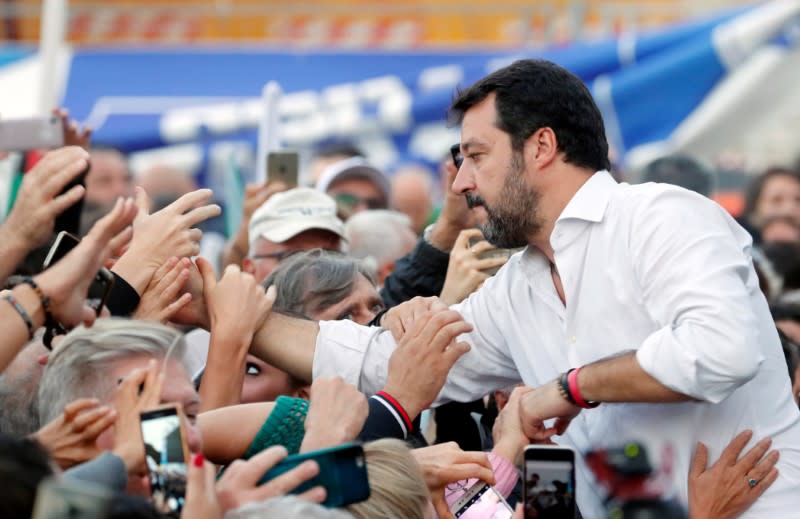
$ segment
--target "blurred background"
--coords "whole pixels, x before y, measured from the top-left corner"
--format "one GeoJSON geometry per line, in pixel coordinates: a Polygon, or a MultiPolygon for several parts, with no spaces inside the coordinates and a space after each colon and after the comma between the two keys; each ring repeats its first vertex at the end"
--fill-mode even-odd
{"type": "Polygon", "coordinates": [[[636,181],[645,166],[668,154],[688,154],[714,176],[713,195],[736,215],[743,211],[742,189],[750,177],[771,166],[794,167],[800,155],[800,16],[800,1],[744,2],[733,0],[658,1],[378,0],[327,0],[294,2],[229,0],[120,1],[116,0],[0,0],[0,117],[11,118],[47,114],[54,105],[68,108],[72,117],[94,128],[93,143],[124,152],[133,176],[160,164],[189,172],[199,184],[214,188],[223,203],[235,205],[242,183],[257,178],[265,143],[301,151],[305,179],[311,155],[323,144],[352,142],[387,173],[410,163],[425,164],[436,178],[436,165],[458,139],[458,129],[447,127],[444,113],[456,89],[519,57],[541,57],[556,61],[580,76],[588,84],[603,111],[618,177],[636,181]],[[277,90],[265,101],[264,88],[271,80],[277,90]]]}

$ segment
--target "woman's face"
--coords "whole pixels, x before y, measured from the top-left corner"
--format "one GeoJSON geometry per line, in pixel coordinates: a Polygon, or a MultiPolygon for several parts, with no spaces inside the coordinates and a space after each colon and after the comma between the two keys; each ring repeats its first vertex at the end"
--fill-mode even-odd
{"type": "Polygon", "coordinates": [[[790,217],[800,226],[800,182],[793,177],[788,175],[778,174],[768,179],[763,186],[762,191],[755,208],[754,223],[760,227],[766,220],[778,216],[790,217]]]}

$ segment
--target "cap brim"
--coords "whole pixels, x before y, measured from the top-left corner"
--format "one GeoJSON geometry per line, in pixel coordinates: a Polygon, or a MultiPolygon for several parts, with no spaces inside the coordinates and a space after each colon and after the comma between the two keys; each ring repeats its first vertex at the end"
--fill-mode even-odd
{"type": "Polygon", "coordinates": [[[282,243],[298,235],[303,232],[311,230],[323,230],[331,232],[346,241],[343,225],[332,222],[330,218],[323,218],[305,217],[301,219],[289,220],[270,225],[270,229],[264,232],[257,232],[258,236],[275,243],[282,243]]]}

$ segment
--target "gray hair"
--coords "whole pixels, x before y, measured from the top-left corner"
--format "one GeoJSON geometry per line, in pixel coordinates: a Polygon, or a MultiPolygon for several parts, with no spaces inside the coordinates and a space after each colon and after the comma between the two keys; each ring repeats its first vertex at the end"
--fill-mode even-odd
{"type": "Polygon", "coordinates": [[[27,436],[37,431],[40,427],[38,411],[38,389],[43,369],[38,360],[39,355],[47,352],[42,345],[41,338],[42,333],[37,333],[36,338],[28,343],[0,376],[0,431],[4,433],[19,436],[27,436]]]}
{"type": "Polygon", "coordinates": [[[313,315],[343,300],[352,292],[358,274],[364,275],[374,286],[376,282],[373,273],[358,260],[339,253],[317,249],[313,249],[295,254],[285,260],[268,276],[263,285],[265,289],[274,285],[277,291],[273,311],[311,320],[313,315]]]}
{"type": "Polygon", "coordinates": [[[369,210],[357,213],[349,218],[345,225],[345,231],[349,246],[348,253],[354,257],[373,261],[376,269],[388,263],[392,263],[402,257],[415,242],[417,238],[411,227],[411,220],[404,214],[396,211],[386,210],[369,210]]]}
{"type": "Polygon", "coordinates": [[[286,495],[268,499],[264,501],[246,504],[239,508],[230,511],[225,514],[225,519],[262,519],[266,517],[302,517],[306,519],[352,519],[353,516],[342,510],[338,509],[325,508],[319,505],[305,501],[296,496],[286,495]]]}
{"type": "Polygon", "coordinates": [[[169,358],[183,363],[186,346],[181,333],[159,323],[112,318],[97,320],[92,328],[79,327],[69,333],[51,354],[41,380],[39,390],[39,417],[42,424],[50,422],[59,415],[67,404],[79,398],[96,398],[107,403],[112,397],[117,383],[108,373],[117,362],[138,357],[149,357],[165,360],[169,358]]]}

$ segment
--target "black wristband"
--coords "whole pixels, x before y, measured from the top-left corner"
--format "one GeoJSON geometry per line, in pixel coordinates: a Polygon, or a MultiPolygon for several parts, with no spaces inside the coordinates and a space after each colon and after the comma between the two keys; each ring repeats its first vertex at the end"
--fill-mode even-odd
{"type": "Polygon", "coordinates": [[[578,406],[570,390],[569,385],[568,379],[570,372],[574,371],[574,368],[573,368],[563,373],[558,380],[559,392],[565,399],[573,405],[578,406]]]}

